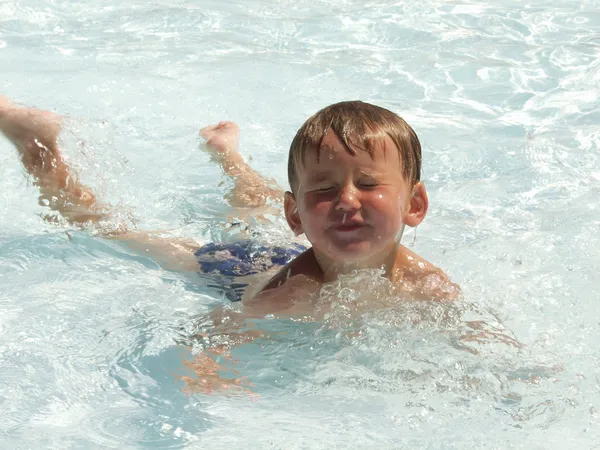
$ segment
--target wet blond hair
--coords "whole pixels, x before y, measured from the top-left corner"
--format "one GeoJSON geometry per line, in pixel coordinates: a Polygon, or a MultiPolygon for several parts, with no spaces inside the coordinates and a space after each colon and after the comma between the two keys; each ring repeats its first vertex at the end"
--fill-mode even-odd
{"type": "Polygon", "coordinates": [[[421,176],[421,146],[415,131],[398,115],[384,108],[360,101],[347,101],[334,104],[324,108],[312,116],[301,126],[291,144],[288,159],[288,180],[293,193],[297,192],[298,185],[298,172],[304,165],[307,154],[315,152],[318,161],[320,157],[320,148],[323,139],[329,130],[333,131],[342,142],[347,152],[353,155],[357,154],[356,149],[367,152],[372,156],[378,144],[382,143],[386,137],[390,138],[398,150],[402,166],[402,175],[414,185],[419,181],[421,176]]]}

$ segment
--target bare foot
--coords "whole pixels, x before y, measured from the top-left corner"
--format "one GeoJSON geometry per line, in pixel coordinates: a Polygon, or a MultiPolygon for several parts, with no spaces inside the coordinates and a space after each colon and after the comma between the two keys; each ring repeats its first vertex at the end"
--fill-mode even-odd
{"type": "Polygon", "coordinates": [[[47,111],[15,105],[6,97],[0,96],[0,130],[12,141],[16,144],[15,140],[21,140],[29,138],[36,138],[50,144],[54,143],[60,131],[61,120],[60,116],[54,113],[47,111]]]}
{"type": "Polygon", "coordinates": [[[16,146],[26,170],[32,175],[37,177],[50,170],[63,164],[57,145],[57,138],[61,128],[61,117],[53,113],[36,109],[16,106],[6,98],[0,96],[0,131],[16,146]]]}
{"type": "Polygon", "coordinates": [[[200,134],[206,141],[206,147],[210,150],[223,155],[233,151],[234,152],[239,152],[239,128],[236,123],[229,121],[222,121],[215,125],[210,125],[205,127],[200,130],[200,134]]]}

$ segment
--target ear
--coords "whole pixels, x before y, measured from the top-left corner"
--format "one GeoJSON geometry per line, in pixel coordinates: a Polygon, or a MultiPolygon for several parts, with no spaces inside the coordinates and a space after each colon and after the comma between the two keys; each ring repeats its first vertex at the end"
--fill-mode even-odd
{"type": "Polygon", "coordinates": [[[424,219],[428,210],[428,205],[429,205],[427,192],[425,186],[422,182],[418,182],[413,188],[413,193],[410,202],[409,209],[404,216],[404,223],[409,226],[414,227],[418,226],[424,219]]]}
{"type": "Polygon", "coordinates": [[[293,193],[289,192],[285,192],[284,201],[284,211],[287,222],[290,228],[296,236],[303,234],[303,230],[301,222],[299,217],[296,200],[293,193]]]}

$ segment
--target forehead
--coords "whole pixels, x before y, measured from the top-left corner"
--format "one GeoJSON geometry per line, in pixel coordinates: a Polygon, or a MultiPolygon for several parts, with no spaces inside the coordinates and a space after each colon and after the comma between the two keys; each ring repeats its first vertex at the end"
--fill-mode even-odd
{"type": "Polygon", "coordinates": [[[333,131],[329,130],[322,140],[318,151],[308,151],[304,159],[304,165],[314,166],[331,166],[348,165],[369,167],[376,166],[380,169],[384,167],[389,170],[401,170],[401,158],[398,149],[390,137],[386,136],[373,139],[370,150],[356,146],[350,145],[350,151],[333,131]]]}

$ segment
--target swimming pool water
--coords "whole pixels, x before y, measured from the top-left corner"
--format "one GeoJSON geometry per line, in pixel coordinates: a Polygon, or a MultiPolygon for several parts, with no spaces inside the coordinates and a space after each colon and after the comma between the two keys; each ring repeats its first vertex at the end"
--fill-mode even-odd
{"type": "MultiPolygon", "coordinates": [[[[245,325],[269,332],[267,337],[234,348],[235,368],[252,383],[255,396],[187,393],[180,376],[192,374],[184,365],[203,344],[189,336],[206,328],[207,313],[224,303],[200,278],[162,271],[154,261],[85,231],[48,224],[38,216],[45,213],[8,142],[0,139],[0,447],[5,448],[384,448],[596,448],[600,439],[600,316],[598,275],[600,268],[600,8],[598,1],[435,1],[412,2],[354,1],[117,1],[11,0],[0,3],[0,92],[24,104],[55,110],[70,117],[63,139],[66,154],[86,182],[144,229],[170,229],[174,235],[217,239],[225,222],[227,181],[198,146],[197,130],[203,125],[228,118],[241,125],[243,152],[261,172],[285,185],[287,148],[295,131],[308,116],[327,104],[348,99],[371,101],[398,112],[417,130],[424,148],[424,178],[430,194],[430,213],[415,235],[408,230],[403,241],[449,273],[463,287],[463,299],[452,305],[397,301],[381,296],[378,310],[358,315],[352,311],[368,301],[355,288],[369,282],[371,292],[385,291],[385,283],[369,273],[347,277],[323,291],[321,301],[333,310],[319,321],[264,318],[245,325]]],[[[283,225],[275,224],[268,232],[284,236],[283,225]]]]}

